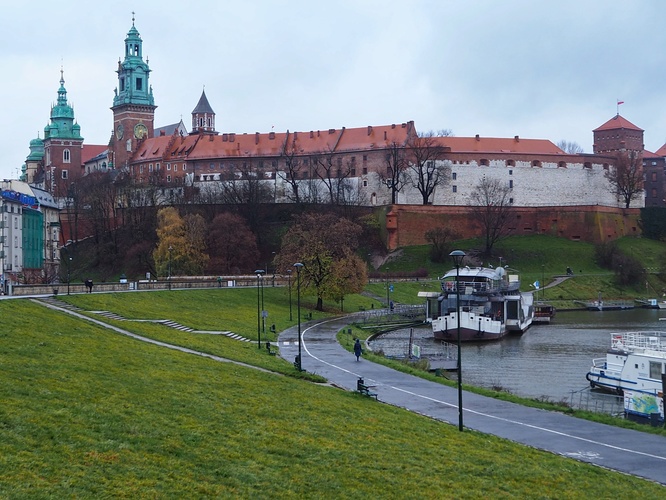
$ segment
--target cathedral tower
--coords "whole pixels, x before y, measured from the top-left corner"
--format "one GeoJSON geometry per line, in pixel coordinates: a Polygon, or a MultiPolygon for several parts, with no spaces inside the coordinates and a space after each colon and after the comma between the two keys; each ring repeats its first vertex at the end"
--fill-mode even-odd
{"type": "Polygon", "coordinates": [[[134,16],[131,27],[125,40],[125,53],[124,60],[118,63],[118,85],[115,91],[112,109],[114,117],[114,133],[109,145],[112,152],[111,162],[116,169],[126,168],[133,152],[141,140],[154,135],[154,112],[156,108],[149,80],[150,71],[148,61],[144,62],[142,54],[142,42],[139,32],[134,26],[134,16]]]}
{"type": "Polygon", "coordinates": [[[210,105],[205,94],[205,90],[204,90],[196,107],[192,112],[192,134],[202,133],[211,134],[218,134],[215,130],[215,114],[210,105]]]}
{"type": "Polygon", "coordinates": [[[46,183],[45,188],[57,197],[67,195],[67,190],[73,179],[81,175],[82,163],[81,158],[83,139],[80,134],[80,127],[75,121],[73,108],[67,103],[67,92],[64,85],[65,84],[62,68],[57,103],[51,108],[50,123],[45,126],[43,143],[44,159],[44,168],[46,176],[46,183]]]}

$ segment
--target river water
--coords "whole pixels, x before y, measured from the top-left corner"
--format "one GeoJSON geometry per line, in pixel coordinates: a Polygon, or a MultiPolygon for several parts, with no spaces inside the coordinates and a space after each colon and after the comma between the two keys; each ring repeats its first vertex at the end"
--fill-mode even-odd
{"type": "MultiPolygon", "coordinates": [[[[463,383],[484,387],[499,387],[519,396],[531,398],[546,398],[552,401],[568,401],[573,391],[578,391],[589,386],[585,378],[594,358],[604,357],[610,345],[611,332],[666,330],[666,322],[660,322],[659,317],[666,317],[666,310],[636,308],[628,310],[610,311],[576,311],[558,312],[549,325],[535,325],[522,335],[509,335],[496,342],[462,344],[462,363],[463,383]]],[[[373,350],[382,349],[386,354],[399,355],[405,353],[410,329],[393,332],[374,341],[371,345],[373,350]]],[[[427,352],[441,348],[438,342],[433,340],[431,329],[424,327],[413,329],[415,341],[427,352]]]]}

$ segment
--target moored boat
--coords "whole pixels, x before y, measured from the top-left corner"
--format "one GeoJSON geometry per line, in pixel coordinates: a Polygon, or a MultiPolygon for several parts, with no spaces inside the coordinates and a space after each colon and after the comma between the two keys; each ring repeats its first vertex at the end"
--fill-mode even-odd
{"type": "Polygon", "coordinates": [[[553,305],[542,302],[537,302],[534,307],[534,315],[533,324],[545,324],[549,323],[555,315],[556,310],[553,305]]]}
{"type": "Polygon", "coordinates": [[[436,295],[428,293],[427,321],[431,322],[434,338],[440,340],[457,341],[459,320],[461,341],[486,341],[499,339],[511,332],[522,333],[531,325],[534,318],[534,304],[532,292],[520,292],[520,282],[518,274],[507,274],[505,268],[465,267],[458,270],[453,269],[445,274],[441,279],[442,292],[436,295]],[[460,318],[456,302],[459,291],[460,297],[460,318]]]}
{"type": "Polygon", "coordinates": [[[611,333],[611,346],[604,358],[597,358],[593,360],[592,366],[586,377],[592,388],[597,388],[616,393],[630,392],[656,395],[662,391],[662,374],[666,372],[666,332],[657,331],[639,332],[611,333]]]}

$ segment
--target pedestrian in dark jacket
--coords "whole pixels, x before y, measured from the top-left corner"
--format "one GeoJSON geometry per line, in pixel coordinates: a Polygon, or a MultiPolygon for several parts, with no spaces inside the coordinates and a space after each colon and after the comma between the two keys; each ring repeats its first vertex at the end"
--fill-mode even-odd
{"type": "Polygon", "coordinates": [[[356,357],[357,361],[359,361],[359,359],[363,352],[361,344],[359,339],[356,339],[356,341],[354,345],[354,353],[356,357]]]}

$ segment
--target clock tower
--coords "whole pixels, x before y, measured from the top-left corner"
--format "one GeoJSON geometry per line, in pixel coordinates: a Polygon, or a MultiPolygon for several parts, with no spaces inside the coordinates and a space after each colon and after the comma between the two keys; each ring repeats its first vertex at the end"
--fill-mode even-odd
{"type": "Polygon", "coordinates": [[[138,144],[142,139],[153,136],[154,130],[154,112],[155,108],[152,89],[149,83],[149,75],[150,71],[147,59],[144,63],[142,55],[142,40],[138,31],[135,27],[133,17],[131,27],[125,40],[125,51],[124,60],[118,62],[118,85],[114,92],[113,106],[114,126],[113,134],[109,145],[112,152],[111,161],[114,169],[122,169],[127,167],[130,159],[138,144]]]}

